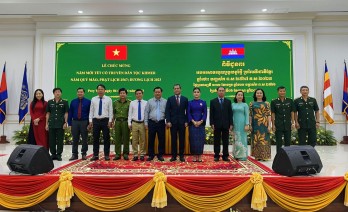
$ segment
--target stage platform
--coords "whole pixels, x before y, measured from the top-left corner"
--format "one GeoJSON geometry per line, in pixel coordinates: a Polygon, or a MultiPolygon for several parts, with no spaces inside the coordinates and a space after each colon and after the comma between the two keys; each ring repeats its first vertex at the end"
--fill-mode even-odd
{"type": "MultiPolygon", "coordinates": [[[[66,207],[66,211],[188,211],[192,210],[199,211],[253,211],[251,204],[259,202],[252,207],[265,211],[348,211],[348,207],[344,206],[348,175],[344,176],[348,170],[348,145],[326,146],[315,147],[322,161],[323,167],[320,173],[310,176],[303,176],[287,177],[272,173],[271,169],[276,146],[272,146],[272,160],[268,161],[256,162],[251,158],[246,162],[213,162],[213,155],[205,155],[202,162],[193,164],[191,156],[186,156],[187,161],[183,164],[177,160],[171,170],[168,155],[164,163],[156,161],[152,162],[142,162],[142,169],[150,167],[147,172],[143,170],[134,168],[134,164],[141,162],[110,161],[111,167],[110,171],[91,172],[90,168],[101,166],[104,162],[93,164],[80,160],[72,163],[68,161],[71,155],[71,146],[64,146],[63,161],[54,161],[54,170],[48,174],[36,176],[18,175],[11,173],[6,164],[11,153],[16,146],[9,144],[0,144],[0,172],[1,176],[0,191],[0,210],[15,209],[21,211],[58,211],[57,202],[57,196],[62,197],[61,192],[74,194],[70,202],[70,207],[66,207]],[[208,163],[217,171],[199,171],[208,163]],[[259,168],[253,173],[253,164],[259,168]],[[134,170],[126,172],[127,167],[134,170]],[[244,171],[231,171],[239,169],[244,171]],[[157,162],[160,166],[154,166],[157,162]]],[[[213,146],[205,145],[205,151],[209,152],[213,151],[213,146]]],[[[61,207],[68,206],[70,196],[66,202],[60,202],[61,207]]],[[[92,146],[88,146],[91,154],[92,146]]]]}

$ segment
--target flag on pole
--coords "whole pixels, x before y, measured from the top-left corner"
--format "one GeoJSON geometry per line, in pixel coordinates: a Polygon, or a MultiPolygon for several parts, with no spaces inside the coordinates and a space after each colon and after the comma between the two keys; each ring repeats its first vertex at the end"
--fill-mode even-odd
{"type": "Polygon", "coordinates": [[[348,79],[346,63],[344,60],[344,78],[343,91],[342,108],[342,113],[345,114],[346,118],[347,121],[348,119],[348,79]]]}
{"type": "Polygon", "coordinates": [[[325,61],[325,65],[324,84],[324,92],[323,99],[324,97],[323,106],[323,115],[326,120],[331,124],[335,123],[334,122],[334,113],[332,96],[330,80],[329,74],[326,62],[325,61]]]}
{"type": "Polygon", "coordinates": [[[6,62],[4,65],[1,81],[0,90],[0,125],[1,123],[2,125],[6,118],[6,102],[8,98],[7,88],[6,77],[5,68],[6,70],[6,62]]]}
{"type": "Polygon", "coordinates": [[[27,78],[27,64],[25,64],[23,79],[22,84],[20,98],[19,109],[18,113],[19,117],[19,123],[20,125],[23,121],[24,122],[26,114],[28,113],[28,106],[29,92],[27,78]]]}

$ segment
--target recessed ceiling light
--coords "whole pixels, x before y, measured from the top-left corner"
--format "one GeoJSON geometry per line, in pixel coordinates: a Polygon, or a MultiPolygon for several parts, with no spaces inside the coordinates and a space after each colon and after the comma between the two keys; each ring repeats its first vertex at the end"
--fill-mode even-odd
{"type": "Polygon", "coordinates": [[[81,10],[78,11],[79,14],[83,14],[83,11],[81,10]]]}
{"type": "Polygon", "coordinates": [[[142,10],[138,10],[138,11],[141,15],[144,11],[142,10]]]}
{"type": "Polygon", "coordinates": [[[205,9],[201,9],[200,11],[201,13],[205,13],[207,11],[205,9]]]}
{"type": "Polygon", "coordinates": [[[267,11],[266,7],[265,9],[262,9],[262,12],[267,12],[267,11]]]}

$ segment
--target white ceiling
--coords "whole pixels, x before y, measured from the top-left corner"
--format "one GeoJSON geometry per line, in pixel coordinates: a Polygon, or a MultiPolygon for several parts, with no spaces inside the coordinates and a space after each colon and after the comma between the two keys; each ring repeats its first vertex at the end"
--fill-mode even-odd
{"type": "Polygon", "coordinates": [[[348,0],[0,0],[0,18],[13,17],[50,16],[62,16],[81,15],[76,12],[81,9],[86,16],[113,15],[140,15],[138,12],[140,9],[144,11],[143,15],[164,15],[197,14],[201,14],[200,10],[203,8],[207,11],[204,13],[209,15],[218,14],[261,14],[264,8],[268,9],[267,13],[313,13],[333,15],[348,15],[348,0]]]}

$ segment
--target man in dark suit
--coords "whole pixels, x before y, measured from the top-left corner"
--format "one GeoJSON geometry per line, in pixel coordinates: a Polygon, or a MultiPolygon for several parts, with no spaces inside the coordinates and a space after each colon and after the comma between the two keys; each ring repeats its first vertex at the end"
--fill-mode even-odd
{"type": "Polygon", "coordinates": [[[184,155],[185,135],[186,128],[188,124],[187,110],[188,106],[188,99],[181,95],[181,88],[180,84],[174,84],[174,96],[169,97],[167,101],[165,113],[166,120],[168,129],[170,127],[171,137],[171,143],[172,157],[169,161],[176,161],[177,153],[177,136],[179,133],[179,149],[180,161],[183,162],[185,161],[184,155]]]}
{"type": "Polygon", "coordinates": [[[210,103],[210,125],[214,132],[214,161],[219,161],[220,153],[220,142],[222,138],[223,149],[223,153],[222,157],[223,161],[230,161],[228,157],[229,155],[228,149],[229,139],[229,133],[232,129],[233,123],[233,117],[232,110],[231,101],[225,98],[225,87],[218,87],[217,89],[218,97],[211,100],[210,103]]]}

